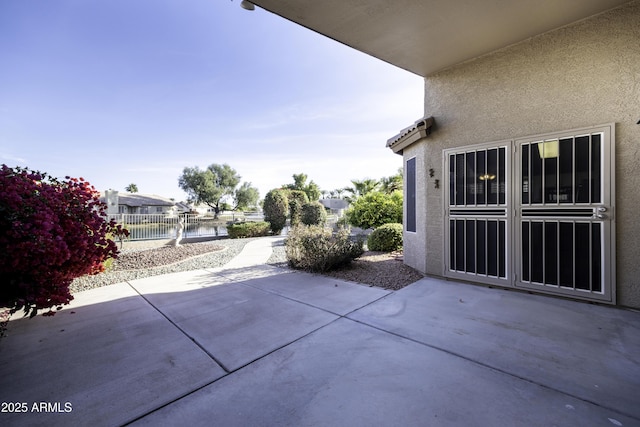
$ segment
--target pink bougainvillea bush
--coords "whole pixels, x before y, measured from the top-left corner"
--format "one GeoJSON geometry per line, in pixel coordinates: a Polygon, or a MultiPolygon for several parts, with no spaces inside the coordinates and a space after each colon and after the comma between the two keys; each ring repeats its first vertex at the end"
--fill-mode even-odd
{"type": "Polygon", "coordinates": [[[117,257],[117,245],[108,236],[120,236],[129,234],[113,221],[106,221],[106,205],[99,200],[99,192],[82,178],[69,178],[59,180],[44,173],[2,165],[0,172],[0,306],[9,307],[13,313],[21,309],[32,318],[40,310],[49,310],[42,315],[54,315],[53,309],[69,303],[73,298],[69,291],[69,286],[73,279],[86,274],[96,274],[103,271],[104,260],[117,257]]]}

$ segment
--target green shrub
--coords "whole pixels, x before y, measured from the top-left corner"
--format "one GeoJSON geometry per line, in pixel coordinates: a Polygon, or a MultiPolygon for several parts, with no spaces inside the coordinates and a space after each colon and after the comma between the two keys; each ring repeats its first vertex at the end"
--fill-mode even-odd
{"type": "Polygon", "coordinates": [[[285,242],[285,250],[290,267],[316,272],[324,272],[349,263],[363,253],[363,240],[354,241],[350,238],[348,230],[340,230],[334,233],[329,229],[317,225],[307,226],[301,225],[291,229],[285,242]]]}
{"type": "Polygon", "coordinates": [[[398,191],[388,194],[374,191],[366,194],[356,199],[346,213],[347,219],[351,225],[365,229],[379,227],[387,223],[402,223],[403,209],[403,200],[402,193],[398,191]]]}
{"type": "Polygon", "coordinates": [[[383,251],[388,252],[398,250],[402,248],[403,236],[403,228],[402,224],[396,223],[388,223],[377,228],[368,236],[367,243],[368,249],[372,251],[383,251]]]}
{"type": "Polygon", "coordinates": [[[265,221],[269,222],[272,233],[276,235],[279,235],[286,224],[289,208],[286,191],[277,189],[273,189],[267,193],[264,200],[263,207],[265,221]]]}
{"type": "Polygon", "coordinates": [[[289,211],[290,225],[293,226],[300,224],[301,220],[302,212],[302,208],[303,204],[297,199],[289,200],[289,211]]]}
{"type": "Polygon", "coordinates": [[[306,204],[302,206],[302,211],[301,220],[303,224],[308,225],[324,225],[326,221],[327,217],[326,211],[323,205],[319,202],[312,202],[306,204]]]}
{"type": "Polygon", "coordinates": [[[270,224],[267,222],[242,222],[238,223],[231,223],[227,225],[228,236],[233,239],[238,238],[258,237],[265,236],[269,235],[270,229],[270,224]]]}
{"type": "Polygon", "coordinates": [[[308,196],[304,191],[298,190],[284,189],[285,194],[286,194],[289,205],[289,215],[291,227],[300,224],[301,220],[302,212],[302,207],[309,202],[308,196]]]}

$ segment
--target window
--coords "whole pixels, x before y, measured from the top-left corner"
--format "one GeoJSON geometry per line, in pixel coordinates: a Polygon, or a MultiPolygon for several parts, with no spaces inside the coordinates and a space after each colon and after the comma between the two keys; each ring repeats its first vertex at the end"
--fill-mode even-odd
{"type": "Polygon", "coordinates": [[[416,157],[409,159],[406,163],[406,231],[411,232],[416,232],[416,157]]]}

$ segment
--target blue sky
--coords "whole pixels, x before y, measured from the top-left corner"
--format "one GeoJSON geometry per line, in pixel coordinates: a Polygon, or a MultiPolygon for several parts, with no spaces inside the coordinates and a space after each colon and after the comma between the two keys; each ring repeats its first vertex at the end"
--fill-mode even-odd
{"type": "Polygon", "coordinates": [[[292,181],[291,174],[304,172],[326,191],[349,185],[351,179],[378,178],[394,174],[403,160],[384,146],[387,139],[422,116],[423,110],[423,79],[417,76],[359,52],[260,9],[250,12],[241,9],[237,0],[1,0],[0,11],[0,163],[40,170],[56,176],[83,176],[99,190],[111,188],[122,191],[130,183],[136,183],[140,192],[187,199],[177,183],[183,167],[227,163],[260,190],[261,198],[270,189],[292,181]]]}

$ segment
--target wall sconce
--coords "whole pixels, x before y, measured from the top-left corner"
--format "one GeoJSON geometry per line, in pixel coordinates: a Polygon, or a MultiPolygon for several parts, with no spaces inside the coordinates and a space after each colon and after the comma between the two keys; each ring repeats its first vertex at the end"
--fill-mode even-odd
{"type": "Polygon", "coordinates": [[[493,180],[497,177],[495,175],[491,174],[485,174],[480,176],[479,175],[479,180],[484,181],[489,180],[493,180]]]}
{"type": "Polygon", "coordinates": [[[243,9],[251,11],[255,10],[255,5],[249,1],[246,0],[242,0],[241,4],[240,5],[243,9]]]}
{"type": "Polygon", "coordinates": [[[556,138],[556,140],[551,140],[537,143],[538,147],[539,154],[542,159],[550,158],[554,158],[558,157],[559,153],[559,142],[556,138]]]}

